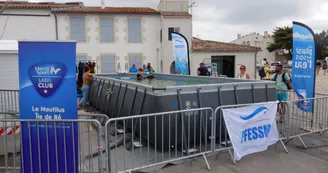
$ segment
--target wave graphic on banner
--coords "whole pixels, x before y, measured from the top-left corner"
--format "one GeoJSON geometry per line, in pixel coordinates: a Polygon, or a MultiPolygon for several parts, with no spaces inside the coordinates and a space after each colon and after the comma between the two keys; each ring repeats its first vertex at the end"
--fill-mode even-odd
{"type": "Polygon", "coordinates": [[[244,120],[248,120],[252,118],[263,111],[268,110],[270,110],[266,107],[260,107],[258,108],[253,112],[249,115],[244,117],[240,116],[240,118],[244,120]]]}

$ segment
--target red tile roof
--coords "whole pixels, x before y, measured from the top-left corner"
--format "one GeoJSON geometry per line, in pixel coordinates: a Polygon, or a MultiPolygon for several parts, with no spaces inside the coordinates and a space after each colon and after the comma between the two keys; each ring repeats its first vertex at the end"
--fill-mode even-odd
{"type": "Polygon", "coordinates": [[[194,37],[192,40],[192,51],[195,52],[255,52],[260,51],[260,48],[256,47],[240,45],[236,44],[220,42],[207,40],[203,40],[194,37]]]}
{"type": "MultiPolygon", "coordinates": [[[[83,3],[81,2],[77,2],[59,3],[55,3],[45,2],[35,3],[24,1],[13,1],[8,4],[8,8],[21,8],[38,9],[44,9],[57,8],[70,7],[83,5],[83,3]]],[[[5,5],[7,1],[0,1],[0,7],[6,6],[5,5]]]]}
{"type": "Polygon", "coordinates": [[[161,12],[162,16],[165,18],[191,18],[192,16],[192,15],[186,12],[161,12]]]}
{"type": "Polygon", "coordinates": [[[79,8],[67,9],[59,10],[55,10],[56,12],[63,13],[137,13],[154,14],[159,14],[159,12],[151,8],[145,7],[106,7],[103,9],[100,8],[102,7],[77,7],[79,8]]]}

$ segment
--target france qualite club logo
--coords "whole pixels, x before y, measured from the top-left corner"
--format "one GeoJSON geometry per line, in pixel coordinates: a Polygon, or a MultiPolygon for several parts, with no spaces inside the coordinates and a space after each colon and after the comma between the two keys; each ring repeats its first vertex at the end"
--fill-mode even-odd
{"type": "Polygon", "coordinates": [[[55,62],[43,62],[32,65],[29,69],[29,75],[30,79],[38,93],[43,97],[49,97],[54,94],[60,85],[66,73],[66,67],[64,63],[53,61],[55,62]]]}

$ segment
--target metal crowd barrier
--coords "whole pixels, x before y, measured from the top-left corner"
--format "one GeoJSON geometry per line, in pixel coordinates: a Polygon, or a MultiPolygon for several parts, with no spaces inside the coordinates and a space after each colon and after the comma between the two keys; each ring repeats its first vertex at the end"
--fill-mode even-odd
{"type": "MultiPolygon", "coordinates": [[[[286,101],[295,101],[299,100],[299,98],[295,91],[293,90],[286,91],[284,90],[278,90],[275,92],[287,92],[288,96],[288,100],[286,101]]],[[[328,94],[323,93],[319,93],[317,92],[315,93],[313,98],[316,98],[328,96],[328,94]]]]}
{"type": "Polygon", "coordinates": [[[295,138],[299,139],[304,147],[304,149],[308,147],[302,139],[302,136],[308,135],[316,133],[320,133],[322,134],[328,131],[328,107],[327,109],[328,101],[328,96],[325,94],[321,94],[321,97],[314,98],[310,98],[299,100],[299,99],[292,101],[283,102],[282,104],[285,104],[287,108],[285,112],[286,125],[288,128],[287,142],[295,138]],[[305,105],[310,102],[314,103],[313,104],[313,112],[305,112],[299,107],[299,103],[304,103],[305,105]]]}
{"type": "Polygon", "coordinates": [[[8,90],[0,89],[0,111],[6,112],[7,111],[14,111],[18,112],[19,110],[19,91],[17,90],[8,90]]]}
{"type": "MultiPolygon", "coordinates": [[[[55,126],[64,124],[71,125],[73,132],[74,130],[74,124],[77,124],[78,130],[78,137],[75,133],[69,134],[64,133],[64,138],[66,135],[74,141],[73,144],[77,142],[78,144],[78,159],[73,158],[70,162],[74,163],[78,163],[78,172],[103,172],[103,161],[104,157],[103,154],[102,127],[98,120],[94,119],[99,117],[104,118],[105,115],[93,115],[83,114],[79,117],[89,118],[93,119],[64,120],[27,120],[15,119],[17,118],[16,114],[0,112],[1,117],[0,122],[0,172],[5,171],[19,171],[26,161],[31,165],[33,160],[22,160],[19,158],[23,157],[21,150],[22,150],[21,143],[21,123],[27,123],[30,131],[37,129],[37,133],[40,133],[40,129],[49,126],[55,126]],[[75,139],[79,139],[76,142],[75,139]],[[19,162],[23,161],[22,164],[19,162]]],[[[33,137],[30,132],[28,138],[29,142],[39,139],[39,135],[33,137]]],[[[58,158],[57,148],[48,149],[49,144],[47,143],[48,153],[52,152],[56,152],[56,161],[58,158]]],[[[40,149],[37,153],[33,152],[33,155],[38,155],[40,158],[40,149]]],[[[48,139],[49,132],[46,129],[46,138],[48,139]]],[[[40,140],[36,140],[39,147],[40,145],[40,140]]],[[[32,155],[32,149],[28,152],[32,155]]],[[[57,168],[64,165],[56,165],[57,168]]],[[[56,128],[55,131],[62,129],[60,128],[56,128]]],[[[64,147],[66,144],[66,140],[64,140],[64,147]]],[[[66,128],[64,125],[60,127],[66,128]]],[[[48,168],[50,163],[48,161],[48,168]]],[[[41,167],[40,163],[38,167],[41,167]]],[[[66,159],[66,152],[65,157],[66,159]]]]}
{"type": "MultiPolygon", "coordinates": [[[[159,166],[170,163],[175,163],[201,156],[204,158],[207,168],[210,169],[210,166],[206,159],[206,155],[218,154],[222,151],[229,151],[232,158],[233,147],[229,138],[222,112],[223,109],[234,108],[259,104],[264,103],[255,103],[221,106],[214,111],[210,108],[203,108],[159,113],[140,115],[110,119],[106,115],[98,114],[79,114],[79,120],[53,120],[49,121],[43,120],[19,120],[19,113],[15,109],[15,105],[18,104],[18,98],[15,102],[15,94],[9,94],[6,89],[6,96],[0,98],[11,98],[0,104],[0,108],[13,111],[0,112],[0,171],[20,171],[21,144],[20,123],[25,122],[30,124],[35,123],[39,125],[51,123],[79,123],[79,133],[78,139],[79,147],[79,160],[73,160],[79,163],[79,172],[126,172],[138,170],[146,170],[154,166],[159,166]],[[105,141],[103,146],[102,135],[104,135],[105,141]],[[106,127],[103,131],[102,125],[106,127]],[[106,160],[105,165],[102,162],[106,160]]],[[[316,93],[316,97],[300,100],[294,92],[289,92],[289,97],[288,101],[280,103],[285,106],[284,117],[284,121],[281,122],[277,121],[277,127],[280,135],[280,142],[287,153],[288,151],[285,145],[290,141],[295,138],[299,139],[305,148],[308,148],[302,138],[303,136],[318,133],[323,134],[328,131],[328,94],[320,93],[316,93]],[[301,110],[298,104],[301,102],[314,102],[314,112],[306,112],[301,110]]],[[[93,104],[98,104],[97,98],[92,98],[93,104]]],[[[94,87],[94,92],[99,92],[99,87],[94,87]]],[[[277,119],[278,121],[281,116],[277,110],[277,119]]]]}
{"type": "MultiPolygon", "coordinates": [[[[236,108],[254,105],[265,104],[263,103],[252,103],[248,104],[228,105],[217,107],[214,112],[214,121],[217,122],[217,118],[219,118],[219,125],[214,126],[214,136],[213,141],[214,139],[213,146],[213,152],[218,154],[220,152],[226,150],[228,150],[232,160],[235,164],[234,158],[233,160],[233,155],[232,150],[233,152],[233,147],[231,141],[230,141],[228,132],[227,127],[225,123],[222,111],[224,109],[236,108]],[[221,135],[218,137],[217,134],[221,135]],[[223,136],[223,137],[219,137],[221,136],[223,136]],[[219,129],[216,128],[218,127],[219,129]]],[[[279,134],[280,138],[279,141],[282,145],[286,153],[288,153],[288,151],[283,141],[287,138],[288,131],[285,125],[281,125],[281,124],[277,122],[277,127],[279,134]]]]}
{"type": "Polygon", "coordinates": [[[213,120],[213,112],[212,108],[198,108],[200,109],[195,109],[158,113],[116,118],[108,121],[105,126],[106,155],[108,158],[108,163],[106,166],[107,173],[112,172],[127,172],[149,168],[155,166],[178,161],[199,156],[202,155],[209,170],[210,168],[205,155],[212,152],[212,141],[214,121],[213,120]]]}

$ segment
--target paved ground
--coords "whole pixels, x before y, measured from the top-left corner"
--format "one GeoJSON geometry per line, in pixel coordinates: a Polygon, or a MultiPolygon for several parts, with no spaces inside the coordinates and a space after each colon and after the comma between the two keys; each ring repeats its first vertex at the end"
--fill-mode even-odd
{"type": "MultiPolygon", "coordinates": [[[[304,149],[298,139],[295,139],[288,143],[288,148],[289,152],[287,155],[278,144],[277,149],[273,146],[267,151],[250,155],[243,158],[237,164],[233,164],[228,153],[222,153],[215,160],[215,156],[209,157],[208,160],[212,169],[209,171],[206,168],[205,161],[201,158],[191,163],[185,163],[180,165],[168,166],[165,168],[154,172],[157,173],[205,173],[210,172],[217,173],[328,173],[328,134],[321,136],[316,134],[304,138],[305,143],[310,147],[308,149],[304,149]]],[[[322,93],[328,93],[328,75],[324,76],[322,71],[322,74],[318,75],[317,78],[316,91],[322,93]]]]}
{"type": "Polygon", "coordinates": [[[323,74],[322,70],[318,76],[317,74],[316,81],[316,92],[324,93],[328,93],[328,74],[324,75],[323,74]]]}

